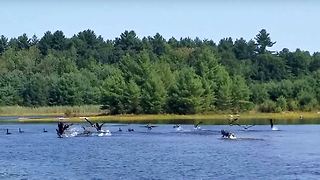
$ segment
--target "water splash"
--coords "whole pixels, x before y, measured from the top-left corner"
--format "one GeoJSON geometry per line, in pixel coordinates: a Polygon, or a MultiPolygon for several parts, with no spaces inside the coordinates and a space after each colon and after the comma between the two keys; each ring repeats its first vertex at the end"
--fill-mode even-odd
{"type": "Polygon", "coordinates": [[[179,127],[175,128],[176,131],[183,131],[183,129],[180,125],[179,127]]]}
{"type": "Polygon", "coordinates": [[[97,137],[110,136],[112,135],[110,131],[106,129],[104,129],[100,131],[96,131],[96,129],[91,127],[87,128],[80,126],[73,126],[73,127],[65,131],[62,137],[80,137],[95,136],[97,137]]]}

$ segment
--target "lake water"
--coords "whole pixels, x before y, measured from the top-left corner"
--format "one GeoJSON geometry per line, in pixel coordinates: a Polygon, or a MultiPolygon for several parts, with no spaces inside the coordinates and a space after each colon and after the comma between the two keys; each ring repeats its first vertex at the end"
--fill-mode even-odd
{"type": "Polygon", "coordinates": [[[138,124],[125,125],[115,124],[108,124],[104,127],[112,132],[112,136],[104,137],[80,137],[58,138],[55,132],[56,124],[0,124],[0,179],[140,179],[264,179],[320,179],[320,125],[277,125],[278,131],[272,131],[268,125],[257,125],[248,130],[244,130],[237,126],[217,125],[202,125],[200,130],[194,130],[192,125],[182,125],[183,131],[177,131],[170,125],[159,125],[150,131],[138,124]],[[238,139],[234,140],[221,139],[220,129],[228,130],[235,133],[238,139]],[[7,127],[12,134],[4,135],[7,127]],[[133,128],[135,132],[127,132],[126,128],[133,128]],[[18,133],[18,127],[25,132],[18,133]],[[49,131],[43,134],[43,128],[49,131]],[[124,131],[118,132],[119,127],[124,131]]]}

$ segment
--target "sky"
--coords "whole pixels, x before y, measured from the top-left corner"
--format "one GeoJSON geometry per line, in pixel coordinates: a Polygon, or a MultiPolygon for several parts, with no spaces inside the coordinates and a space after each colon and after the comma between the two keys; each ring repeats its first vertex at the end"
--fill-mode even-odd
{"type": "Polygon", "coordinates": [[[62,30],[67,37],[71,37],[81,31],[88,29],[93,30],[97,35],[101,35],[105,39],[113,39],[118,36],[126,30],[134,30],[139,37],[150,36],[154,36],[157,32],[167,39],[174,37],[178,39],[182,37],[209,39],[217,43],[223,38],[230,37],[234,39],[238,39],[242,37],[247,40],[253,39],[261,29],[266,29],[272,40],[277,42],[270,50],[279,51],[286,47],[292,51],[298,48],[312,52],[320,51],[320,25],[319,21],[320,13],[320,1],[314,0],[205,0],[122,0],[0,0],[0,34],[9,38],[21,36],[25,32],[30,38],[33,34],[41,38],[46,31],[53,32],[57,30],[62,30]]]}

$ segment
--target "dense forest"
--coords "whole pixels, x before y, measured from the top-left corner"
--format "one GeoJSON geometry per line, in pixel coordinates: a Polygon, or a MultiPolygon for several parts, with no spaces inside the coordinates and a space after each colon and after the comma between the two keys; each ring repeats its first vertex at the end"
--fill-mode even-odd
{"type": "Polygon", "coordinates": [[[226,38],[220,40],[217,44],[211,40],[206,40],[186,38],[177,39],[173,38],[166,40],[160,34],[139,38],[134,31],[126,31],[113,40],[104,40],[101,36],[97,36],[92,30],[85,30],[70,38],[65,37],[63,31],[47,32],[39,40],[36,36],[30,37],[24,34],[16,38],[9,39],[2,35],[0,39],[0,106],[16,105],[36,107],[44,106],[98,104],[110,114],[152,114],[165,113],[188,114],[225,111],[234,112],[256,110],[261,112],[304,111],[316,110],[320,104],[320,53],[311,53],[297,49],[293,53],[285,48],[277,53],[267,50],[275,44],[266,30],[262,29],[252,40],[226,38]]]}

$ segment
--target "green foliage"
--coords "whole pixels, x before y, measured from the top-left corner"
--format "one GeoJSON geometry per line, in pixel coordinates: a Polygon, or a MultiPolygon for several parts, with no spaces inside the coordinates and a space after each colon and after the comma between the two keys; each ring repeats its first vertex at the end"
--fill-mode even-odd
{"type": "Polygon", "coordinates": [[[277,109],[276,103],[270,100],[266,100],[266,101],[259,105],[258,110],[261,112],[270,113],[279,111],[279,108],[277,109]]]}
{"type": "Polygon", "coordinates": [[[295,100],[289,100],[288,105],[288,110],[290,111],[294,111],[298,110],[299,106],[297,101],[295,100]]]}
{"type": "Polygon", "coordinates": [[[31,45],[31,41],[27,36],[25,33],[24,34],[20,36],[16,39],[14,38],[9,41],[9,46],[10,46],[15,49],[17,50],[28,49],[29,49],[31,45]]]}
{"type": "Polygon", "coordinates": [[[38,67],[37,68],[41,73],[45,75],[56,74],[61,75],[65,73],[68,73],[77,72],[77,67],[75,61],[69,57],[67,57],[60,55],[55,55],[51,53],[49,53],[45,58],[41,60],[41,62],[37,65],[38,67]]]}
{"type": "MultiPolygon", "coordinates": [[[[296,51],[292,53],[288,53],[287,58],[286,56],[287,65],[289,68],[289,70],[293,76],[300,76],[308,74],[309,68],[309,66],[311,62],[311,57],[309,53],[310,52],[304,52],[299,49],[296,50],[296,51]]],[[[316,62],[315,60],[314,62],[316,62]]]]}
{"type": "Polygon", "coordinates": [[[116,38],[114,41],[115,55],[114,53],[115,59],[114,61],[117,62],[120,60],[123,55],[128,54],[133,55],[141,51],[143,46],[143,45],[140,39],[139,39],[134,31],[126,31],[120,35],[120,38],[116,38]]]}
{"type": "Polygon", "coordinates": [[[28,79],[26,83],[25,83],[21,93],[22,95],[23,101],[22,105],[27,106],[44,106],[49,103],[47,101],[48,93],[49,89],[48,88],[48,79],[40,74],[34,74],[30,76],[32,77],[26,78],[28,79]]]}
{"type": "Polygon", "coordinates": [[[53,105],[61,104],[62,105],[79,105],[84,104],[82,97],[84,92],[85,94],[84,87],[86,82],[82,78],[81,74],[77,73],[66,73],[61,76],[56,83],[54,88],[50,88],[50,95],[54,94],[54,96],[50,96],[50,104],[53,105]]]}
{"type": "Polygon", "coordinates": [[[285,97],[281,96],[278,98],[277,97],[276,105],[279,110],[280,108],[280,111],[286,111],[287,109],[287,102],[285,97]]]}
{"type": "Polygon", "coordinates": [[[260,33],[256,35],[255,39],[257,42],[257,51],[259,54],[263,54],[267,52],[266,49],[267,47],[271,47],[277,42],[272,42],[270,37],[266,30],[264,29],[263,29],[259,32],[260,33]]]}
{"type": "Polygon", "coordinates": [[[314,79],[314,86],[313,90],[314,88],[316,98],[319,103],[320,101],[320,70],[318,70],[312,74],[312,79],[314,79]]]}
{"type": "Polygon", "coordinates": [[[311,111],[317,104],[317,101],[313,95],[309,93],[303,91],[299,94],[298,99],[299,105],[301,110],[307,111],[311,111]]]}
{"type": "Polygon", "coordinates": [[[203,110],[202,107],[201,101],[204,91],[201,81],[200,77],[196,74],[192,68],[183,68],[178,74],[177,81],[175,85],[169,89],[167,106],[168,110],[167,111],[171,113],[184,114],[192,114],[200,112],[203,110]]]}
{"type": "Polygon", "coordinates": [[[258,84],[251,84],[250,89],[251,95],[250,99],[253,103],[258,104],[260,104],[264,102],[269,99],[269,96],[268,91],[266,85],[267,84],[260,84],[256,83],[258,84]]]}
{"type": "Polygon", "coordinates": [[[152,49],[155,54],[159,56],[165,54],[166,52],[167,47],[166,42],[166,41],[158,32],[154,37],[150,38],[149,39],[151,46],[152,44],[152,49]]]}
{"type": "Polygon", "coordinates": [[[34,71],[35,67],[34,67],[36,62],[40,59],[40,55],[38,49],[33,47],[33,48],[17,51],[11,48],[4,52],[1,58],[3,60],[0,62],[2,65],[2,67],[8,71],[19,70],[26,74],[32,74],[34,71]]]}
{"type": "Polygon", "coordinates": [[[252,79],[255,80],[263,81],[278,80],[284,79],[287,75],[285,62],[280,58],[276,56],[274,56],[270,54],[260,54],[262,55],[258,55],[253,64],[252,79]]]}
{"type": "Polygon", "coordinates": [[[228,73],[223,67],[219,67],[217,70],[217,73],[215,78],[214,79],[215,82],[217,86],[216,85],[215,92],[216,97],[215,102],[215,107],[216,107],[220,110],[226,110],[230,109],[232,104],[231,89],[232,81],[228,74],[228,73]]]}
{"type": "Polygon", "coordinates": [[[313,72],[316,71],[320,70],[320,53],[318,52],[316,53],[314,53],[312,57],[312,59],[309,66],[309,70],[313,72]]]}
{"type": "Polygon", "coordinates": [[[6,36],[1,35],[0,40],[0,54],[1,56],[3,52],[7,50],[8,46],[8,38],[4,37],[6,36]]]}
{"type": "Polygon", "coordinates": [[[23,100],[21,96],[21,92],[23,88],[24,84],[22,83],[26,82],[26,79],[22,72],[18,70],[14,70],[12,71],[0,76],[0,105],[18,105],[22,104],[23,100]]]}
{"type": "Polygon", "coordinates": [[[200,76],[205,78],[209,80],[213,80],[216,74],[217,69],[220,65],[218,64],[218,60],[215,54],[211,48],[204,46],[206,47],[195,49],[197,50],[193,51],[189,59],[189,65],[195,68],[196,73],[200,76]]]}
{"type": "Polygon", "coordinates": [[[162,61],[159,62],[154,64],[154,69],[160,78],[162,82],[165,89],[166,90],[167,90],[172,86],[174,85],[175,81],[175,75],[173,71],[172,71],[169,63],[162,61]]]}
{"type": "Polygon", "coordinates": [[[234,43],[234,47],[233,50],[235,55],[237,59],[241,60],[250,59],[255,57],[255,51],[257,48],[255,42],[251,40],[248,42],[246,42],[243,38],[239,38],[241,39],[237,39],[234,43]]]}
{"type": "Polygon", "coordinates": [[[245,81],[241,76],[234,76],[232,80],[231,89],[231,99],[232,109],[235,111],[239,111],[248,110],[247,108],[251,107],[247,105],[249,102],[250,94],[250,90],[245,81]]]}
{"type": "Polygon", "coordinates": [[[144,51],[136,55],[131,55],[127,54],[121,59],[119,64],[120,68],[122,71],[126,80],[127,81],[131,79],[132,79],[140,86],[142,86],[146,80],[146,79],[150,73],[152,68],[152,65],[150,61],[150,57],[148,52],[144,51]]]}
{"type": "Polygon", "coordinates": [[[132,80],[130,80],[127,85],[123,97],[124,95],[124,102],[126,107],[124,108],[127,110],[126,113],[131,113],[138,114],[143,112],[143,110],[141,104],[141,90],[139,86],[132,80]]]}
{"type": "Polygon", "coordinates": [[[143,108],[143,112],[149,114],[155,114],[162,113],[165,104],[166,98],[166,91],[162,82],[160,78],[155,72],[151,72],[142,86],[142,91],[141,104],[143,108]]]}
{"type": "MultiPolygon", "coordinates": [[[[247,111],[255,107],[264,112],[274,112],[302,110],[307,111],[315,110],[320,104],[320,56],[317,51],[312,55],[307,51],[298,50],[291,52],[285,48],[279,52],[271,52],[266,49],[274,45],[267,30],[262,29],[256,37],[252,40],[226,38],[219,41],[218,46],[211,40],[192,39],[188,37],[177,39],[173,37],[168,40],[158,33],[153,36],[139,38],[134,31],[126,31],[113,40],[105,40],[90,30],[84,30],[70,38],[66,37],[62,31],[47,32],[39,39],[35,36],[30,38],[25,34],[9,40],[4,36],[0,36],[0,106],[21,105],[30,107],[41,106],[74,106],[87,104],[101,106],[112,114],[143,113],[149,114],[166,113],[191,114],[215,111],[247,111]]],[[[69,114],[66,110],[67,115],[74,115],[78,113],[73,111],[69,114]]]]}
{"type": "Polygon", "coordinates": [[[126,83],[121,71],[117,70],[119,71],[116,71],[105,79],[103,84],[102,87],[102,99],[103,109],[107,109],[113,114],[121,114],[126,113],[124,97],[124,93],[127,88],[126,83]]]}

